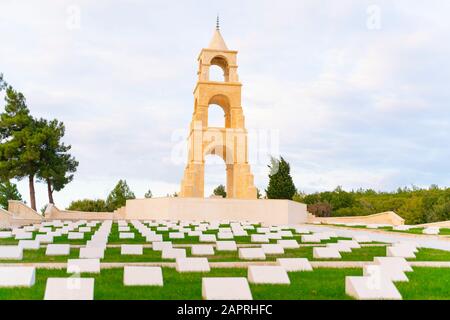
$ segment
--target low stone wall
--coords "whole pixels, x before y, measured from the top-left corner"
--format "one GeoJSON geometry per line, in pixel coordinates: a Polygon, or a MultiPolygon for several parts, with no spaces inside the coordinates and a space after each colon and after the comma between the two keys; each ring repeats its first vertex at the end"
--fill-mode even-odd
{"type": "Polygon", "coordinates": [[[0,229],[5,228],[6,228],[10,227],[11,223],[12,216],[11,215],[9,212],[1,208],[0,209],[0,229]]]}
{"type": "Polygon", "coordinates": [[[12,214],[12,218],[17,219],[38,220],[42,220],[43,216],[23,203],[19,201],[13,200],[9,200],[8,203],[8,212],[12,214]]]}
{"type": "Polygon", "coordinates": [[[56,206],[49,204],[46,209],[45,216],[45,220],[109,220],[120,219],[121,217],[111,212],[85,212],[81,211],[59,210],[56,206]]]}
{"type": "Polygon", "coordinates": [[[307,220],[307,214],[306,205],[296,202],[288,200],[275,200],[261,199],[255,200],[212,198],[192,198],[166,197],[164,198],[139,199],[127,200],[125,217],[128,219],[161,219],[211,221],[224,220],[237,220],[241,221],[246,220],[260,222],[267,224],[292,224],[305,223],[307,220]]]}
{"type": "Polygon", "coordinates": [[[380,224],[403,225],[405,220],[391,210],[387,212],[380,213],[364,216],[339,217],[316,217],[313,215],[309,215],[308,220],[309,223],[320,222],[326,224],[350,223],[373,224],[380,224]]]}

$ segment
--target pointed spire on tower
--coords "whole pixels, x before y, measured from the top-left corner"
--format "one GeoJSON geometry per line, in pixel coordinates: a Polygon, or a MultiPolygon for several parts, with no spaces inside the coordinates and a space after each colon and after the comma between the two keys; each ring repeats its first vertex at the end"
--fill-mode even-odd
{"type": "Polygon", "coordinates": [[[220,24],[219,15],[217,15],[216,26],[216,28],[214,32],[213,38],[212,38],[208,47],[209,49],[222,50],[228,50],[228,49],[222,36],[220,32],[220,24]]]}

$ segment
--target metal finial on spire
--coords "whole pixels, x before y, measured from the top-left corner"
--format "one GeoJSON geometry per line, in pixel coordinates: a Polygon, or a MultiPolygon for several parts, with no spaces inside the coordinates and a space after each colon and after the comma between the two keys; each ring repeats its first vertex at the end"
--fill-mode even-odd
{"type": "Polygon", "coordinates": [[[220,29],[220,27],[219,14],[217,14],[216,29],[217,30],[219,31],[220,29]]]}

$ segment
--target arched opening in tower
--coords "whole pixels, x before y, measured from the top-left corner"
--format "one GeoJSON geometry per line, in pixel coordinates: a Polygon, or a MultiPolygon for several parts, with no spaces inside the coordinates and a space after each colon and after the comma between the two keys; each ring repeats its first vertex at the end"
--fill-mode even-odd
{"type": "Polygon", "coordinates": [[[224,82],[225,82],[225,79],[224,70],[220,67],[216,65],[211,65],[209,69],[209,81],[224,82]]]}
{"type": "Polygon", "coordinates": [[[205,156],[204,179],[204,196],[209,197],[213,195],[216,188],[222,185],[226,193],[227,189],[227,181],[226,166],[224,160],[218,155],[211,154],[205,156]]]}
{"type": "Polygon", "coordinates": [[[216,104],[210,104],[208,110],[208,127],[213,127],[224,128],[226,124],[225,113],[223,109],[220,105],[216,104]]]}

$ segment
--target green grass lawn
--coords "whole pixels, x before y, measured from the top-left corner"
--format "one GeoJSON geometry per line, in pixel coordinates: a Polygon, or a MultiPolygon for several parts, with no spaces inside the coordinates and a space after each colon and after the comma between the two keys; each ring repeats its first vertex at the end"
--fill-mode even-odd
{"type": "MultiPolygon", "coordinates": [[[[196,300],[201,299],[201,278],[206,277],[247,277],[247,269],[213,269],[208,273],[178,273],[175,269],[163,268],[164,287],[141,286],[129,287],[123,286],[123,269],[118,267],[113,269],[105,269],[99,274],[82,274],[82,277],[95,277],[95,299],[109,299],[150,300],[163,299],[196,300]]],[[[351,299],[345,293],[345,276],[362,276],[362,270],[352,268],[340,269],[323,268],[308,272],[289,272],[290,285],[250,285],[253,297],[258,300],[271,299],[302,300],[325,300],[329,299],[336,300],[351,299]]],[[[404,299],[450,299],[449,291],[450,285],[450,269],[414,268],[414,272],[407,273],[410,281],[396,284],[404,299]]],[[[56,270],[38,269],[34,286],[30,288],[0,288],[0,300],[13,299],[43,299],[46,281],[47,277],[69,277],[64,270],[56,270]]]]}
{"type": "Polygon", "coordinates": [[[450,268],[437,268],[413,267],[414,272],[408,272],[407,275],[409,279],[409,282],[403,282],[395,283],[398,289],[402,295],[403,299],[408,300],[442,300],[440,299],[450,300],[450,268]]]}
{"type": "MultiPolygon", "coordinates": [[[[414,259],[409,259],[407,260],[414,261],[450,261],[450,251],[439,250],[435,249],[424,248],[420,248],[418,252],[416,254],[416,258],[414,259]]],[[[450,287],[449,290],[450,292],[450,287]]]]}

